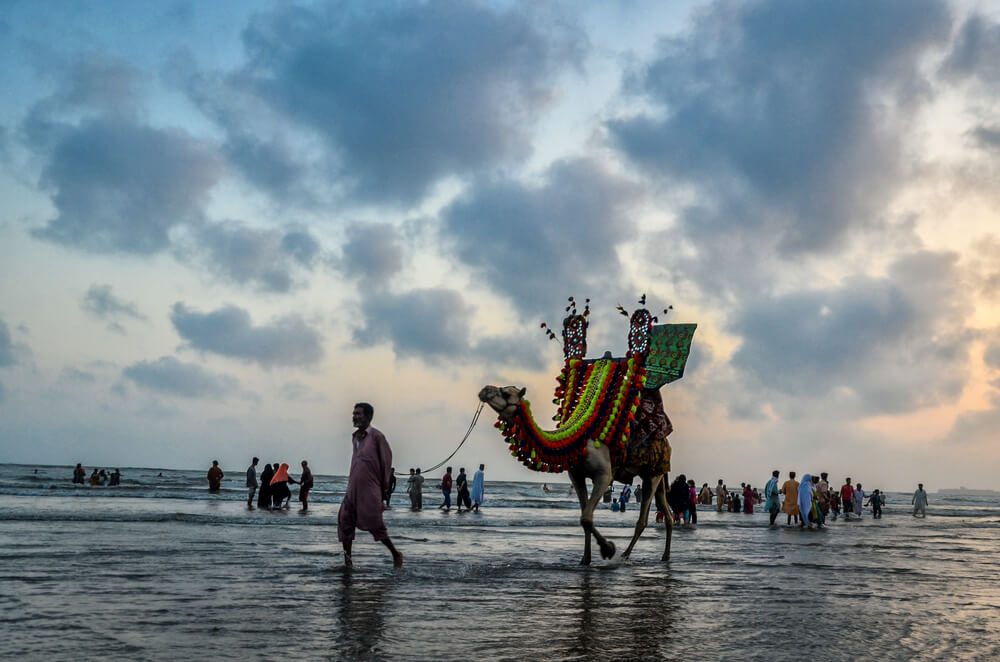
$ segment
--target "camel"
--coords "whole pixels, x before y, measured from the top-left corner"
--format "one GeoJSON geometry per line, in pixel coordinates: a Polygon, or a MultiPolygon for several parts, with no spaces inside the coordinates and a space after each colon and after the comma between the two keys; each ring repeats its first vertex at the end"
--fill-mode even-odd
{"type": "MultiPolygon", "coordinates": [[[[667,473],[662,470],[663,462],[636,466],[613,465],[610,445],[588,437],[579,461],[567,470],[580,502],[581,513],[580,522],[585,534],[584,554],[579,564],[585,566],[591,564],[591,535],[599,546],[602,558],[609,559],[615,555],[615,546],[597,530],[594,524],[594,510],[613,480],[629,483],[637,476],[642,479],[642,500],[638,518],[631,541],[622,555],[622,559],[628,559],[638,539],[648,523],[648,516],[653,497],[661,510],[665,512],[666,540],[661,562],[669,561],[673,522],[673,518],[666,497],[667,473]],[[591,478],[592,488],[588,496],[586,484],[586,478],[591,478]]],[[[479,399],[496,411],[501,421],[510,424],[521,408],[526,389],[512,386],[500,387],[488,385],[479,392],[479,399]]],[[[658,390],[648,390],[644,395],[654,402],[660,402],[658,390]]]]}
{"type": "MultiPolygon", "coordinates": [[[[696,324],[653,326],[658,320],[645,307],[645,293],[638,302],[642,307],[630,315],[620,304],[617,311],[630,319],[627,356],[614,359],[608,351],[601,359],[585,360],[591,300],[587,299],[581,315],[573,297],[569,297],[562,329],[564,367],[557,379],[554,402],[559,405],[556,430],[543,430],[535,423],[524,388],[484,386],[478,398],[498,413],[497,426],[508,442],[512,454],[530,469],[545,472],[568,472],[579,499],[585,542],[581,565],[591,564],[591,536],[597,541],[602,558],[611,559],[616,547],[594,527],[594,510],[613,480],[630,484],[636,476],[642,479],[642,503],[633,536],[621,558],[628,559],[647,522],[652,499],[665,514],[666,539],[661,561],[669,562],[673,519],[666,497],[667,476],[670,466],[670,446],[666,438],[673,429],[663,407],[659,387],[681,377],[696,324]],[[588,495],[585,479],[590,479],[593,487],[588,495]]],[[[540,328],[553,341],[557,335],[543,323],[540,328]]]]}

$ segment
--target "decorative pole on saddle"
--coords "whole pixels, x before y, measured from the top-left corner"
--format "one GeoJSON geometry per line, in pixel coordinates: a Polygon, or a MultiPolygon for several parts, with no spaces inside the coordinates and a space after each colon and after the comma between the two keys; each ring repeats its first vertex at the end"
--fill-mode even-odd
{"type": "MultiPolygon", "coordinates": [[[[631,315],[628,342],[629,347],[627,356],[644,362],[650,351],[653,325],[659,321],[657,316],[653,316],[645,307],[646,297],[644,292],[638,302],[642,307],[638,309],[631,315]]],[[[629,317],[629,313],[619,304],[616,309],[624,316],[629,317]]],[[[669,305],[667,309],[662,310],[665,316],[673,306],[669,305]]]]}
{"type": "MultiPolygon", "coordinates": [[[[590,314],[589,298],[585,299],[585,306],[582,314],[578,312],[577,305],[574,297],[570,296],[565,310],[568,314],[563,321],[562,337],[563,341],[564,365],[560,373],[557,377],[557,385],[554,392],[553,404],[559,405],[559,411],[552,417],[552,421],[560,421],[564,419],[564,403],[566,395],[566,382],[571,362],[583,360],[586,354],[587,345],[586,336],[589,325],[588,318],[590,314]]],[[[543,322],[541,326],[551,340],[557,339],[555,333],[543,322]]]]}

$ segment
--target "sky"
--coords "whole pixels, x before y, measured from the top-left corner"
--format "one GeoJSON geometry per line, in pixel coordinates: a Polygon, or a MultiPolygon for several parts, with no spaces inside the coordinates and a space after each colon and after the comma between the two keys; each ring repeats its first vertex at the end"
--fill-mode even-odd
{"type": "MultiPolygon", "coordinates": [[[[1000,451],[1000,4],[924,0],[695,2],[621,1],[232,2],[6,1],[0,8],[0,442],[0,462],[199,468],[216,459],[230,472],[241,472],[255,454],[264,462],[306,459],[319,474],[347,472],[353,403],[370,401],[399,468],[436,465],[456,449],[472,419],[483,384],[526,386],[539,420],[547,422],[562,352],[539,328],[542,321],[559,328],[568,296],[591,299],[589,356],[625,353],[628,327],[615,306],[633,310],[644,293],[654,313],[673,306],[663,321],[699,324],[685,377],[661,390],[673,425],[673,469],[701,482],[764,484],[772,469],[829,474],[889,490],[996,487],[1000,451]]],[[[489,410],[449,464],[473,469],[484,462],[488,479],[547,481],[510,457],[489,410]]]]}

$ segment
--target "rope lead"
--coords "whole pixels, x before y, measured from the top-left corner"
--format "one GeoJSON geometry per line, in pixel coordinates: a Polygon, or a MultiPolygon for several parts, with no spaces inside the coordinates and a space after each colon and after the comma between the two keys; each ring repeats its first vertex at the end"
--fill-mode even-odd
{"type": "MultiPolygon", "coordinates": [[[[447,463],[458,451],[467,440],[478,421],[485,404],[481,402],[473,417],[468,429],[459,444],[453,452],[441,462],[423,471],[423,472],[428,473],[434,471],[447,463]]],[[[407,476],[407,473],[396,472],[395,475],[400,476],[407,476]]]]}

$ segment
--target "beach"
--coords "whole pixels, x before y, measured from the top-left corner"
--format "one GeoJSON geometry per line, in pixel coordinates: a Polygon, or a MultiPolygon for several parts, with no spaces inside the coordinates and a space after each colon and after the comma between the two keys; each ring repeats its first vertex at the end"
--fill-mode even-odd
{"type": "MultiPolygon", "coordinates": [[[[909,494],[889,492],[883,520],[836,521],[820,532],[767,526],[767,514],[718,513],[703,505],[697,526],[675,528],[670,564],[661,564],[664,527],[650,524],[628,562],[596,560],[589,568],[578,566],[583,543],[576,500],[560,482],[545,494],[538,483],[487,481],[486,501],[480,514],[438,511],[440,492],[427,486],[423,512],[410,512],[400,485],[386,519],[391,536],[406,557],[403,569],[394,570],[385,548],[360,531],[354,549],[354,571],[345,572],[336,535],[337,505],[347,479],[317,474],[309,512],[248,510],[240,471],[225,481],[220,495],[208,494],[203,472],[124,468],[121,488],[71,485],[71,467],[0,466],[0,572],[4,589],[0,598],[0,641],[5,654],[22,659],[68,660],[91,655],[133,660],[195,659],[423,659],[488,657],[496,660],[697,659],[783,660],[807,656],[820,660],[980,660],[1000,656],[1000,500],[991,496],[931,496],[927,519],[910,517],[909,494]]],[[[634,502],[624,514],[599,509],[596,524],[622,550],[628,543],[637,514],[634,502]]]]}

